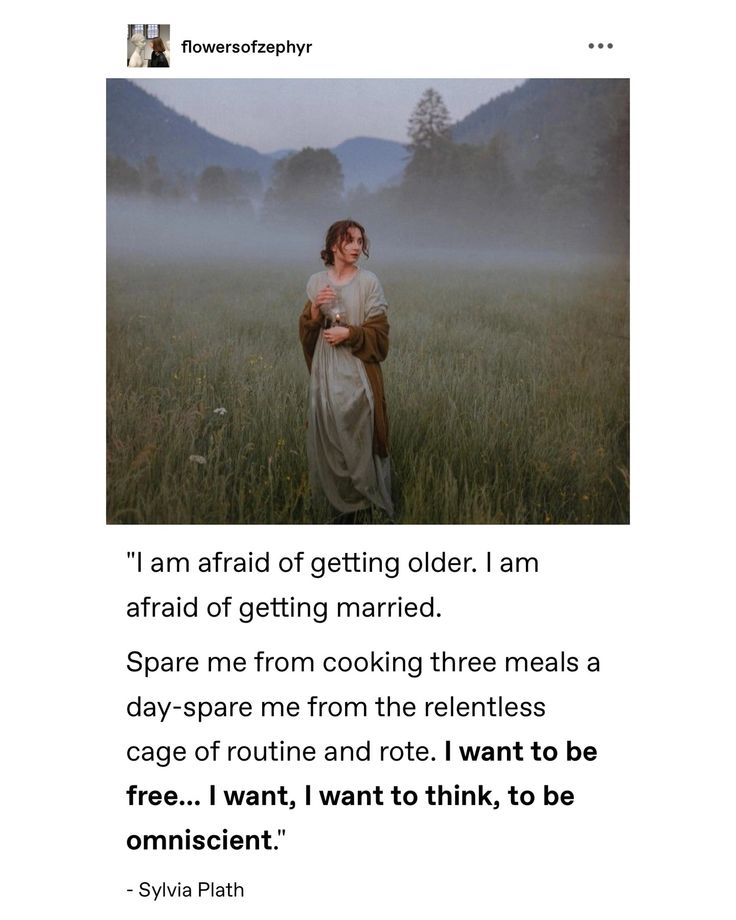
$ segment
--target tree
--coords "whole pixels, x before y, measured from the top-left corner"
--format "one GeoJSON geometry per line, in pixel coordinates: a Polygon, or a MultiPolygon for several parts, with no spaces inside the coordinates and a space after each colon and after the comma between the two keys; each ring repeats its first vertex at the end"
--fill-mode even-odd
{"type": "Polygon", "coordinates": [[[553,151],[549,150],[541,154],[534,166],[526,174],[526,183],[529,189],[538,200],[546,195],[570,183],[570,178],[553,151]]]}
{"type": "Polygon", "coordinates": [[[591,206],[598,211],[608,237],[608,245],[615,243],[625,250],[628,246],[629,218],[629,157],[630,149],[629,118],[628,114],[618,119],[614,132],[604,141],[597,146],[597,168],[593,176],[591,194],[591,206]]]}
{"type": "Polygon", "coordinates": [[[607,206],[615,206],[618,210],[628,213],[629,188],[630,129],[628,113],[625,117],[619,118],[614,132],[597,146],[597,167],[594,179],[601,189],[601,195],[607,206]]]}
{"type": "Polygon", "coordinates": [[[451,137],[449,113],[440,95],[433,88],[428,88],[422,95],[410,117],[407,130],[411,143],[407,146],[412,155],[405,168],[402,186],[402,198],[416,216],[422,215],[426,216],[445,207],[447,187],[446,178],[455,176],[458,150],[451,137]]]}
{"type": "Polygon", "coordinates": [[[156,155],[149,155],[143,162],[139,169],[144,190],[148,195],[156,196],[160,196],[164,193],[165,183],[157,159],[156,155]]]}
{"type": "Polygon", "coordinates": [[[421,149],[431,149],[440,141],[449,141],[451,137],[451,124],[449,112],[441,96],[433,88],[428,88],[423,94],[411,115],[408,124],[408,134],[411,141],[409,148],[414,152],[421,149]]]}
{"type": "Polygon", "coordinates": [[[139,194],[142,190],[142,181],[139,172],[122,158],[108,155],[107,160],[107,191],[112,194],[139,194]]]}
{"type": "Polygon", "coordinates": [[[209,166],[205,168],[200,176],[198,184],[198,197],[200,202],[216,203],[226,201],[230,196],[230,192],[229,185],[225,171],[221,166],[209,166]]]}
{"type": "Polygon", "coordinates": [[[277,161],[273,169],[272,184],[267,195],[268,210],[282,213],[301,212],[310,212],[314,209],[325,210],[333,209],[341,203],[344,180],[340,161],[330,150],[307,147],[296,153],[277,161]]]}

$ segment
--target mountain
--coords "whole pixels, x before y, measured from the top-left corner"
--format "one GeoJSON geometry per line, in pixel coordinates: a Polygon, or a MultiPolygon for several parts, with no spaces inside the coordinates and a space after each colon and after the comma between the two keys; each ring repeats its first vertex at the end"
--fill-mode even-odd
{"type": "Polygon", "coordinates": [[[208,165],[219,165],[228,169],[240,169],[257,172],[267,181],[274,161],[252,148],[227,141],[212,135],[190,119],[176,112],[130,81],[122,79],[107,79],[107,151],[109,155],[121,157],[132,164],[138,164],[150,156],[155,156],[162,172],[166,174],[198,174],[208,165]]]}
{"type": "MultiPolygon", "coordinates": [[[[406,147],[400,143],[377,138],[363,137],[355,137],[347,140],[332,148],[331,152],[337,156],[342,166],[346,190],[355,188],[362,184],[371,192],[400,178],[407,156],[406,147]]],[[[298,151],[292,149],[282,149],[267,154],[277,161],[298,151]]]]}
{"type": "MultiPolygon", "coordinates": [[[[212,165],[258,172],[267,184],[275,161],[296,151],[284,148],[264,155],[250,147],[230,142],[213,135],[185,116],[179,114],[129,80],[111,78],[107,83],[107,152],[136,166],[150,156],[156,156],[161,173],[172,176],[179,173],[198,175],[206,167],[212,165]]],[[[372,191],[401,176],[407,155],[404,145],[396,142],[377,138],[357,137],[345,141],[331,149],[342,164],[346,190],[362,184],[372,191]]]]}
{"type": "Polygon", "coordinates": [[[405,146],[398,142],[375,138],[357,137],[345,141],[331,149],[342,164],[346,189],[353,188],[361,184],[371,191],[387,184],[401,175],[407,159],[407,152],[405,146]]]}
{"type": "Polygon", "coordinates": [[[472,112],[453,127],[453,138],[456,142],[479,145],[488,143],[495,136],[502,135],[506,146],[507,157],[513,171],[519,175],[532,168],[544,157],[553,157],[568,173],[590,175],[595,171],[599,146],[614,134],[620,122],[628,118],[629,94],[629,81],[625,79],[530,79],[518,87],[491,100],[472,112]]]}

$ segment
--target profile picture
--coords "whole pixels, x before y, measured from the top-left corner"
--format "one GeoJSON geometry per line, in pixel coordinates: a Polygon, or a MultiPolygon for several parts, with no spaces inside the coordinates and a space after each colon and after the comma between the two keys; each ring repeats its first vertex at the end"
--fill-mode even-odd
{"type": "Polygon", "coordinates": [[[127,29],[127,68],[168,68],[170,64],[170,24],[128,24],[127,29]]]}

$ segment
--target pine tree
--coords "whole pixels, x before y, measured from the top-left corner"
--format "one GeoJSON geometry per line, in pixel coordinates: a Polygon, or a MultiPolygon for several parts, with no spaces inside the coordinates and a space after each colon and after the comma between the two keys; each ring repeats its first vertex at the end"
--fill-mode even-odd
{"type": "Polygon", "coordinates": [[[411,150],[415,152],[421,149],[430,149],[436,145],[438,141],[446,141],[451,139],[451,124],[449,112],[440,94],[429,87],[423,94],[411,115],[408,124],[408,132],[411,142],[409,146],[411,150]]]}

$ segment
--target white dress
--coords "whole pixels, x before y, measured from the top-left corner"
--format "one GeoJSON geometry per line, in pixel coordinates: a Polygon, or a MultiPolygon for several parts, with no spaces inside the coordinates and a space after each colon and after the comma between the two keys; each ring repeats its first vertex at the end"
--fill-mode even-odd
{"type": "MultiPolygon", "coordinates": [[[[315,496],[323,495],[334,508],[341,512],[352,512],[376,505],[393,518],[394,511],[391,499],[389,458],[373,455],[374,407],[373,393],[362,362],[347,345],[331,346],[319,335],[311,366],[307,446],[312,491],[315,496]]],[[[371,317],[387,312],[388,305],[379,280],[372,272],[360,268],[351,280],[341,285],[330,279],[327,269],[312,275],[307,284],[307,296],[313,302],[319,290],[329,284],[338,294],[339,308],[344,325],[360,326],[371,317]]]]}

